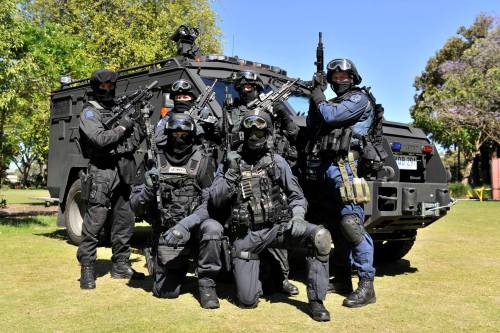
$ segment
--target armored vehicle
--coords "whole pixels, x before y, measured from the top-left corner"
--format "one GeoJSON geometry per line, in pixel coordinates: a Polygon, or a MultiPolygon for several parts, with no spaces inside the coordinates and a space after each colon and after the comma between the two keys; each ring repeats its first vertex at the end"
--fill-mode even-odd
{"type": "MultiPolygon", "coordinates": [[[[367,219],[366,226],[376,242],[376,255],[379,260],[396,260],[402,257],[409,251],[415,240],[417,229],[427,226],[446,214],[450,200],[447,188],[447,174],[436,149],[422,131],[404,124],[386,121],[384,125],[384,145],[390,156],[385,162],[387,172],[368,180],[372,195],[372,201],[366,207],[367,219]]],[[[209,113],[221,120],[226,85],[234,97],[239,96],[229,78],[231,74],[248,68],[260,74],[267,91],[276,89],[285,82],[292,80],[282,68],[222,55],[203,56],[186,54],[135,67],[121,70],[116,90],[117,96],[132,93],[156,80],[157,84],[150,102],[153,107],[152,123],[156,123],[160,116],[160,109],[168,105],[168,92],[172,83],[181,78],[190,80],[199,94],[218,79],[215,88],[215,98],[208,103],[209,113]]],[[[91,92],[88,79],[64,84],[51,95],[50,145],[48,164],[48,187],[51,197],[59,199],[58,225],[66,227],[70,240],[78,244],[81,239],[81,229],[85,207],[80,199],[80,188],[79,171],[87,169],[88,163],[79,144],[79,119],[81,111],[91,92]]],[[[288,112],[293,115],[299,125],[304,126],[310,90],[304,85],[297,85],[297,88],[285,103],[288,112]]],[[[138,162],[142,160],[145,149],[145,143],[136,155],[138,162]]]]}

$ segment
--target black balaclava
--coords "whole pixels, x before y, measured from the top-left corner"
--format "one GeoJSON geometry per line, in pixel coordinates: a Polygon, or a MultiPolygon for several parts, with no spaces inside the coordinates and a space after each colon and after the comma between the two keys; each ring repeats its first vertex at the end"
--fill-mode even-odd
{"type": "Polygon", "coordinates": [[[189,100],[191,101],[174,101],[174,107],[176,112],[180,112],[182,113],[190,110],[194,103],[193,99],[189,100]]]}
{"type": "Polygon", "coordinates": [[[118,73],[110,70],[104,69],[98,69],[93,72],[90,79],[90,84],[94,94],[96,100],[103,104],[107,107],[111,107],[114,103],[115,91],[115,87],[118,76],[118,73]],[[113,89],[108,90],[99,88],[99,84],[108,82],[113,84],[113,89]]]}
{"type": "Polygon", "coordinates": [[[342,81],[334,81],[331,83],[331,87],[334,92],[335,92],[337,96],[340,96],[350,90],[353,84],[351,80],[344,80],[342,81]]]}
{"type": "Polygon", "coordinates": [[[190,134],[186,137],[182,138],[175,137],[170,132],[168,135],[166,152],[168,159],[176,164],[181,164],[185,163],[190,156],[192,152],[194,143],[194,136],[190,134]]]}
{"type": "Polygon", "coordinates": [[[242,104],[246,105],[257,98],[258,96],[258,92],[255,86],[256,85],[252,85],[252,91],[248,92],[245,92],[243,87],[241,87],[240,92],[240,99],[242,103],[242,104]]]}

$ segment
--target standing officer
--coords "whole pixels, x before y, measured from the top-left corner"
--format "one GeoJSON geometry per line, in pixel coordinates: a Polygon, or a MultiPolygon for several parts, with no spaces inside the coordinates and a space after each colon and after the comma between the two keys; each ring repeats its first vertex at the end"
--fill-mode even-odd
{"type": "Polygon", "coordinates": [[[329,226],[334,241],[333,266],[335,278],[333,285],[334,291],[341,294],[349,294],[342,304],[348,307],[361,307],[376,301],[373,284],[375,271],[373,264],[373,241],[364,228],[365,212],[362,204],[367,201],[367,186],[365,181],[357,177],[357,170],[359,155],[363,148],[363,140],[371,128],[374,117],[374,106],[365,90],[357,87],[361,80],[356,68],[350,59],[333,59],[327,66],[327,80],[337,97],[327,102],[320,84],[313,89],[311,96],[312,107],[307,118],[307,126],[314,134],[308,159],[312,160],[319,158],[321,166],[313,163],[317,168],[306,172],[310,175],[315,173],[322,184],[327,184],[326,194],[323,199],[321,208],[334,207],[333,212],[338,220],[330,221],[329,226]],[[350,254],[359,277],[358,288],[352,293],[350,254]]]}
{"type": "Polygon", "coordinates": [[[304,220],[307,204],[297,180],[292,174],[290,167],[282,157],[271,152],[266,144],[272,132],[272,121],[268,113],[250,110],[242,118],[241,127],[244,132],[244,142],[237,152],[232,151],[228,154],[224,174],[217,177],[209,190],[208,208],[211,216],[225,222],[232,244],[231,255],[239,305],[243,308],[252,308],[256,306],[262,293],[262,287],[259,277],[260,253],[269,247],[281,248],[295,246],[310,246],[307,257],[308,275],[307,291],[311,316],[316,321],[329,321],[331,316],[323,304],[328,286],[328,262],[331,245],[331,235],[324,227],[311,224],[304,220]],[[290,210],[293,214],[290,220],[290,210]]]}
{"type": "Polygon", "coordinates": [[[213,309],[220,307],[215,288],[215,279],[221,268],[220,252],[223,228],[217,221],[208,218],[206,207],[200,207],[202,200],[202,190],[211,185],[215,170],[215,162],[211,155],[206,153],[203,146],[196,143],[196,130],[194,120],[186,113],[170,113],[163,120],[165,135],[169,144],[161,148],[159,155],[161,170],[153,168],[145,173],[145,183],[134,188],[130,199],[133,210],[139,215],[147,214],[147,220],[152,224],[153,232],[154,279],[153,295],[160,298],[175,298],[179,295],[182,283],[187,272],[190,252],[198,252],[197,270],[198,276],[200,301],[202,308],[213,309]],[[156,199],[158,190],[161,200],[156,199]]]}
{"type": "Polygon", "coordinates": [[[116,127],[109,129],[104,126],[105,120],[113,115],[115,88],[118,74],[109,70],[101,69],[93,72],[90,81],[94,99],[85,104],[81,114],[79,127],[81,143],[86,156],[90,159],[86,181],[82,183],[82,193],[84,198],[88,203],[83,223],[82,232],[83,239],[77,251],[77,257],[81,265],[80,288],[85,289],[95,289],[95,278],[94,265],[99,234],[109,216],[111,220],[112,267],[111,274],[112,278],[144,278],[144,274],[135,272],[131,267],[129,262],[130,248],[129,242],[133,233],[134,223],[134,216],[129,206],[130,185],[134,180],[136,169],[133,154],[141,140],[141,131],[128,116],[123,117],[116,127]]]}
{"type": "MultiPolygon", "coordinates": [[[[240,127],[243,115],[250,109],[246,106],[258,97],[264,90],[264,85],[260,76],[255,72],[248,70],[244,70],[236,73],[232,78],[235,88],[239,95],[231,109],[227,110],[228,114],[231,150],[235,150],[242,144],[243,132],[240,127]]],[[[296,150],[293,144],[298,133],[299,129],[285,109],[283,105],[280,104],[274,107],[274,115],[271,115],[271,120],[276,134],[272,141],[273,152],[283,156],[291,165],[295,163],[297,156],[296,150]]],[[[269,247],[267,250],[271,256],[266,256],[270,261],[274,261],[278,263],[281,271],[280,284],[278,287],[283,293],[290,295],[297,295],[299,292],[298,288],[288,280],[289,273],[288,252],[285,248],[275,248],[269,247]]]]}

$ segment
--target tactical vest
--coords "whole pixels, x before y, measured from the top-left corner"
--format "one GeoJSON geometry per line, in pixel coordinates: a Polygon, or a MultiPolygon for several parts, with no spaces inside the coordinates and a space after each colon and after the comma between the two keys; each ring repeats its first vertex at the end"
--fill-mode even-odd
{"type": "Polygon", "coordinates": [[[265,228],[273,224],[281,222],[290,216],[285,194],[279,185],[277,177],[276,165],[271,155],[267,155],[262,159],[265,159],[258,169],[243,162],[240,163],[241,177],[238,190],[237,198],[233,204],[232,209],[232,225],[235,231],[258,230],[265,228]]]}
{"type": "Polygon", "coordinates": [[[163,209],[161,211],[161,223],[163,227],[169,228],[191,214],[201,203],[201,193],[200,178],[203,177],[207,169],[208,158],[201,149],[197,149],[184,165],[178,166],[172,165],[162,153],[160,156],[161,161],[160,178],[160,191],[162,198],[163,209]]]}

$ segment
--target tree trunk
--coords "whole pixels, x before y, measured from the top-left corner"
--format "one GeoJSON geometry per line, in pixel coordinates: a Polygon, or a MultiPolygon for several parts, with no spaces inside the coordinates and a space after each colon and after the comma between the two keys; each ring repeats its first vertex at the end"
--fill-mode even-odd
{"type": "Polygon", "coordinates": [[[3,146],[4,138],[4,132],[6,116],[7,113],[5,109],[0,110],[0,185],[5,175],[4,162],[3,146]]]}
{"type": "Polygon", "coordinates": [[[465,160],[466,166],[464,172],[463,178],[461,183],[465,185],[472,185],[472,183],[471,179],[473,166],[476,159],[479,155],[480,157],[481,153],[479,149],[469,154],[465,154],[465,160]]]}

